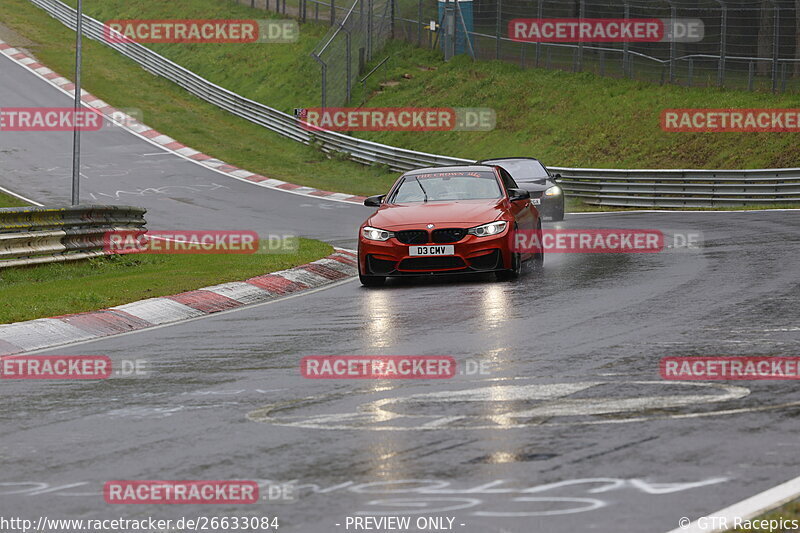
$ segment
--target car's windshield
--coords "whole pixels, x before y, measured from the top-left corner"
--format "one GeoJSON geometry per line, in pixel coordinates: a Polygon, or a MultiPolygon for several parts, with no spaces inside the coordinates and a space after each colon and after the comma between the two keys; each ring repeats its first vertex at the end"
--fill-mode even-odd
{"type": "Polygon", "coordinates": [[[508,160],[494,160],[484,161],[483,164],[500,166],[511,174],[515,181],[520,181],[541,180],[548,177],[547,171],[539,161],[531,159],[510,159],[508,160]]]}
{"type": "Polygon", "coordinates": [[[489,171],[444,171],[405,175],[389,201],[393,203],[400,203],[486,199],[502,198],[502,191],[493,172],[489,171]]]}

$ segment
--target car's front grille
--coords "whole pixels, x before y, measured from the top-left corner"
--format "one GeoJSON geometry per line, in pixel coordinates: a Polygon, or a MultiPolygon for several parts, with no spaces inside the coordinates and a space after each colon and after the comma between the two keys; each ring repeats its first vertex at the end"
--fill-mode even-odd
{"type": "Polygon", "coordinates": [[[432,241],[435,243],[451,243],[458,242],[467,235],[467,229],[461,228],[446,228],[444,229],[437,229],[432,232],[432,241]]]}
{"type": "Polygon", "coordinates": [[[411,270],[422,271],[455,268],[461,268],[466,266],[461,258],[454,256],[435,256],[431,257],[421,257],[404,259],[400,264],[398,270],[411,270]]]}
{"type": "Polygon", "coordinates": [[[424,244],[428,242],[428,232],[424,230],[404,230],[395,232],[395,237],[402,243],[411,245],[418,244],[424,244]]]}

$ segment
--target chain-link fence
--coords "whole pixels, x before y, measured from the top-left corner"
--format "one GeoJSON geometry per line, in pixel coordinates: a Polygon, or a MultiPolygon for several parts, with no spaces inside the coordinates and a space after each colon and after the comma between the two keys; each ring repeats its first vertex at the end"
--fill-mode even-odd
{"type": "Polygon", "coordinates": [[[349,99],[345,79],[353,80],[360,71],[355,68],[360,48],[366,46],[366,27],[375,30],[375,20],[380,21],[382,39],[374,39],[364,59],[368,61],[379,48],[378,42],[390,35],[425,47],[442,49],[446,57],[453,53],[467,53],[478,59],[500,59],[517,63],[521,66],[592,72],[603,76],[624,77],[660,83],[673,83],[688,86],[717,86],[735,89],[784,91],[800,89],[800,0],[458,0],[346,0],[353,4],[345,5],[343,0],[304,0],[238,0],[307,20],[325,21],[331,23],[332,31],[315,51],[320,58],[327,53],[327,106],[349,99]],[[571,18],[638,19],[699,19],[703,23],[704,37],[696,42],[618,42],[614,43],[518,42],[507,33],[512,19],[538,19],[571,18]],[[346,55],[347,31],[356,32],[350,34],[350,62],[339,59],[346,55]],[[362,19],[373,16],[372,25],[362,19]]]}
{"type": "Polygon", "coordinates": [[[391,35],[394,4],[392,0],[353,0],[349,8],[341,17],[337,17],[330,29],[311,54],[314,59],[320,64],[322,84],[321,89],[321,106],[340,106],[348,103],[352,97],[355,82],[364,71],[366,65],[373,57],[373,53],[380,50],[391,35]]]}

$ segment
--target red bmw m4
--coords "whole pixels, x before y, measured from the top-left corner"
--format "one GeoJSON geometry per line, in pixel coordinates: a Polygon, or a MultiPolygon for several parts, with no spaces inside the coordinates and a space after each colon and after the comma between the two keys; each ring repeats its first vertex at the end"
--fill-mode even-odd
{"type": "Polygon", "coordinates": [[[533,260],[538,266],[544,261],[541,253],[516,253],[514,246],[515,233],[520,229],[528,233],[541,231],[541,216],[531,201],[529,192],[519,188],[507,171],[498,166],[471,165],[427,168],[410,171],[400,176],[387,194],[367,198],[363,204],[379,209],[360,226],[358,256],[360,280],[364,286],[382,285],[387,277],[464,273],[495,272],[499,279],[512,279],[519,275],[523,262],[533,260]]]}

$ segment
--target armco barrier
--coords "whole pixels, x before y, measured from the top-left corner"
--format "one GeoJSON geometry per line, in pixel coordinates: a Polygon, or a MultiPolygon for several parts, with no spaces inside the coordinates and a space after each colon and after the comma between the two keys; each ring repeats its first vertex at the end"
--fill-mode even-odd
{"type": "MultiPolygon", "coordinates": [[[[774,203],[787,204],[800,202],[800,169],[718,170],[629,170],[550,167],[563,176],[562,185],[567,195],[580,198],[589,204],[615,206],[664,207],[724,206],[751,203],[774,203]]],[[[352,160],[366,164],[384,164],[397,171],[432,166],[467,163],[471,160],[408,150],[360,139],[336,132],[306,131],[295,117],[246,98],[218,86],[137,43],[105,42],[102,22],[84,15],[83,27],[85,35],[110,47],[136,62],[150,72],[173,82],[200,98],[238,116],[298,142],[317,145],[323,152],[345,152],[352,160]]],[[[28,0],[74,30],[76,21],[76,11],[58,0],[28,0]]]]}
{"type": "Polygon", "coordinates": [[[708,207],[731,206],[757,203],[776,204],[794,204],[800,201],[800,168],[745,170],[638,170],[578,169],[551,167],[552,171],[562,174],[561,185],[569,196],[581,198],[584,202],[594,205],[642,207],[708,207]]]}
{"type": "Polygon", "coordinates": [[[145,228],[144,207],[86,205],[66,207],[29,207],[0,209],[0,268],[82,259],[104,255],[104,233],[114,230],[135,230],[145,228]]]}

